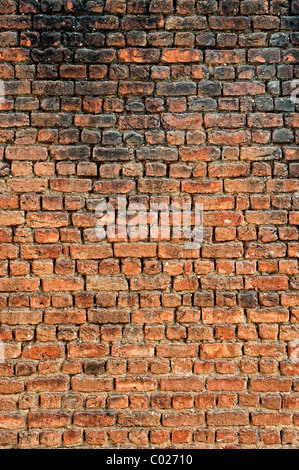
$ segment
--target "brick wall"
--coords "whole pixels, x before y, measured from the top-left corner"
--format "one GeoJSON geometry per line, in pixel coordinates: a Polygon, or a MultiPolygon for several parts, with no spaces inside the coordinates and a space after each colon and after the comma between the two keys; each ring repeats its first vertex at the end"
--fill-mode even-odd
{"type": "Polygon", "coordinates": [[[90,1],[72,0],[0,0],[0,78],[5,82],[5,97],[0,104],[0,226],[0,336],[5,348],[5,362],[0,363],[0,447],[204,447],[298,447],[299,401],[299,322],[298,227],[299,218],[296,89],[298,78],[298,1],[268,0],[106,0],[90,1]],[[119,234],[100,241],[95,235],[96,207],[102,197],[114,203],[120,194],[130,202],[190,201],[203,203],[204,239],[201,248],[187,249],[182,241],[143,236],[136,240],[119,234]]]}

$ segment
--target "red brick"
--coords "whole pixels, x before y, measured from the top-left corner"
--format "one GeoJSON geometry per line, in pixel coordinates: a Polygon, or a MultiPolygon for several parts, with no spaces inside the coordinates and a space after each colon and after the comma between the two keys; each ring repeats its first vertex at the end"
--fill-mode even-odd
{"type": "Polygon", "coordinates": [[[201,114],[191,113],[186,114],[162,114],[162,124],[165,129],[200,129],[202,125],[203,120],[201,114]]]}
{"type": "Polygon", "coordinates": [[[66,426],[70,425],[71,421],[71,414],[66,412],[51,412],[40,411],[36,412],[29,412],[28,417],[28,425],[29,429],[36,428],[44,428],[48,429],[55,428],[63,428],[66,426]]]}
{"type": "Polygon", "coordinates": [[[210,344],[205,344],[201,345],[200,350],[200,355],[203,359],[216,358],[236,357],[241,356],[241,344],[233,343],[223,343],[225,344],[218,343],[210,344]]]}
{"type": "Polygon", "coordinates": [[[243,426],[249,424],[249,413],[245,411],[219,411],[215,412],[207,412],[207,421],[209,426],[243,426]]]}
{"type": "Polygon", "coordinates": [[[46,160],[48,155],[48,151],[46,147],[42,147],[40,146],[36,147],[32,146],[33,147],[27,146],[12,146],[14,147],[7,146],[5,152],[5,158],[10,161],[23,161],[21,160],[30,161],[42,161],[46,160]]]}
{"type": "Polygon", "coordinates": [[[67,278],[65,277],[61,278],[57,277],[58,278],[51,278],[43,279],[42,282],[43,289],[46,293],[47,292],[73,291],[83,290],[84,286],[84,282],[83,279],[76,277],[67,278]]]}
{"type": "Polygon", "coordinates": [[[171,63],[188,63],[197,62],[195,63],[201,62],[203,58],[203,54],[201,50],[191,49],[186,49],[188,48],[180,49],[177,48],[173,49],[162,50],[161,60],[162,62],[171,63]]]}

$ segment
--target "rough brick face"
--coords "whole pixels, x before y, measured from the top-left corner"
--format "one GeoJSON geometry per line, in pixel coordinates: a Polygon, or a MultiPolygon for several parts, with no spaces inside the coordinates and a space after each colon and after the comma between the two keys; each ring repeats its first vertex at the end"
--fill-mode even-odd
{"type": "MultiPolygon", "coordinates": [[[[4,83],[5,96],[0,101],[0,338],[4,345],[5,362],[0,362],[0,448],[78,447],[91,448],[147,447],[166,448],[299,448],[299,253],[298,230],[299,221],[298,84],[298,0],[140,0],[62,1],[0,0],[0,78],[4,83]],[[117,196],[125,197],[128,204],[173,203],[193,202],[203,204],[203,241],[201,247],[188,250],[179,238],[170,238],[176,227],[173,220],[170,234],[142,232],[135,240],[134,230],[109,232],[101,239],[96,235],[97,207],[103,199],[117,207],[117,196]]],[[[145,215],[141,225],[146,229],[149,221],[145,215]]]]}

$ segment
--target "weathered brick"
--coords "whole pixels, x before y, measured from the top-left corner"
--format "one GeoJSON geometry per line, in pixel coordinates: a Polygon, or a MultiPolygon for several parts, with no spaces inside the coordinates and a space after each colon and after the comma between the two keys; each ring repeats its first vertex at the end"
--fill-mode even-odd
{"type": "Polygon", "coordinates": [[[45,292],[49,292],[54,291],[52,292],[67,291],[76,291],[83,290],[84,286],[84,280],[78,277],[74,277],[68,278],[65,277],[61,278],[57,277],[55,278],[50,278],[42,279],[42,283],[43,289],[45,292]]]}
{"type": "Polygon", "coordinates": [[[161,60],[162,62],[171,63],[188,63],[197,62],[195,63],[201,62],[203,58],[203,54],[201,50],[191,49],[186,49],[188,48],[180,49],[176,48],[172,49],[162,50],[161,60]]]}
{"type": "Polygon", "coordinates": [[[215,412],[208,412],[207,417],[207,421],[210,426],[217,426],[215,427],[224,426],[243,426],[249,424],[249,413],[245,411],[219,411],[215,412]]]}
{"type": "Polygon", "coordinates": [[[157,83],[156,88],[156,94],[160,96],[187,96],[196,94],[196,84],[193,82],[188,82],[184,81],[186,82],[163,82],[157,83]]]}
{"type": "Polygon", "coordinates": [[[160,56],[160,49],[152,49],[148,48],[146,49],[132,48],[127,49],[123,49],[118,51],[118,57],[120,62],[131,63],[158,63],[160,56]]]}
{"type": "Polygon", "coordinates": [[[248,29],[250,26],[250,19],[244,16],[237,16],[233,17],[227,16],[229,17],[212,16],[209,20],[209,25],[211,29],[222,30],[240,30],[240,31],[248,29]]]}
{"type": "Polygon", "coordinates": [[[8,146],[5,152],[5,156],[6,160],[10,161],[14,161],[16,160],[20,161],[24,160],[26,161],[30,160],[31,161],[42,161],[46,160],[48,155],[48,151],[46,147],[30,147],[28,146],[24,147],[14,146],[12,147],[8,146]]]}
{"type": "Polygon", "coordinates": [[[220,51],[208,50],[206,53],[206,63],[209,64],[223,64],[231,63],[236,64],[241,63],[245,61],[246,54],[246,50],[239,49],[234,51],[232,50],[220,51]]]}
{"type": "Polygon", "coordinates": [[[94,192],[104,194],[111,194],[115,193],[120,194],[125,194],[131,192],[134,188],[135,190],[135,181],[131,180],[112,180],[108,181],[98,181],[94,183],[94,192]]]}
{"type": "Polygon", "coordinates": [[[84,357],[97,358],[105,356],[109,353],[109,348],[107,345],[103,345],[88,343],[82,343],[80,344],[72,344],[68,346],[68,348],[67,353],[69,358],[74,358],[78,357],[80,358],[84,357]]]}
{"type": "Polygon", "coordinates": [[[63,428],[66,426],[70,425],[71,421],[71,414],[66,412],[62,412],[40,411],[35,412],[29,412],[28,417],[28,425],[29,429],[36,428],[44,428],[48,429],[57,428],[63,428]]]}
{"type": "Polygon", "coordinates": [[[142,115],[134,116],[136,115],[132,115],[130,116],[121,116],[119,119],[119,128],[122,129],[155,129],[159,127],[159,118],[156,116],[148,115],[142,115]]]}
{"type": "Polygon", "coordinates": [[[96,277],[88,277],[86,281],[86,287],[87,291],[91,290],[108,291],[112,291],[127,290],[127,282],[125,278],[120,276],[100,276],[96,277]]]}
{"type": "Polygon", "coordinates": [[[242,353],[241,348],[241,344],[235,343],[223,343],[225,344],[217,343],[206,344],[200,346],[200,357],[204,359],[215,358],[240,357],[242,353]]]}
{"type": "Polygon", "coordinates": [[[24,215],[24,211],[3,211],[5,212],[0,212],[0,224],[2,227],[11,226],[23,225],[25,221],[24,215]]]}
{"type": "Polygon", "coordinates": [[[200,129],[202,125],[202,115],[195,113],[189,113],[187,114],[166,114],[162,115],[162,124],[165,129],[200,129]]]}
{"type": "Polygon", "coordinates": [[[39,279],[37,278],[23,278],[19,277],[17,278],[1,278],[0,281],[0,291],[3,292],[19,292],[26,291],[24,292],[33,291],[37,291],[39,287],[40,283],[39,279]]]}

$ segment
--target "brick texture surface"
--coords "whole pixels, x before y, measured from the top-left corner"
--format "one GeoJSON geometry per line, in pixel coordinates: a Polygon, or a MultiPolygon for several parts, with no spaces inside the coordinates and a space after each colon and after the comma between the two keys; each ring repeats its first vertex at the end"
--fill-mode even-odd
{"type": "Polygon", "coordinates": [[[299,188],[298,119],[295,88],[298,84],[298,1],[284,0],[64,0],[0,0],[0,79],[4,81],[5,97],[0,104],[0,336],[5,348],[5,361],[0,363],[0,447],[38,448],[55,447],[212,448],[299,447],[299,281],[298,258],[299,188]],[[178,242],[145,235],[137,240],[119,234],[101,242],[95,237],[96,205],[104,198],[114,201],[119,194],[134,202],[190,200],[203,204],[204,239],[200,249],[187,250],[178,242]]]}

